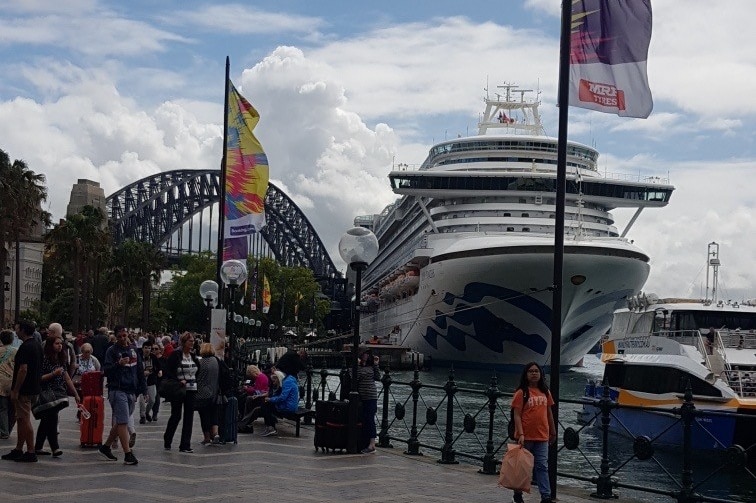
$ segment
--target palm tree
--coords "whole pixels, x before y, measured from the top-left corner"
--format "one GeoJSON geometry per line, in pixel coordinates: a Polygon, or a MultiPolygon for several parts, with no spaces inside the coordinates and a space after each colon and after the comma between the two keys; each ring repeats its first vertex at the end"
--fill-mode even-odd
{"type": "Polygon", "coordinates": [[[85,206],[81,213],[70,215],[54,227],[47,235],[47,242],[48,250],[53,256],[71,265],[73,288],[74,293],[71,306],[72,318],[72,330],[78,334],[83,311],[85,323],[90,323],[89,315],[91,275],[90,264],[108,243],[108,235],[103,226],[105,217],[101,209],[90,206],[85,206]],[[84,296],[80,291],[84,286],[84,296]]]}
{"type": "MultiPolygon", "coordinates": [[[[47,197],[47,191],[44,184],[46,176],[32,172],[23,161],[15,160],[11,163],[10,158],[4,151],[0,150],[0,265],[4,268],[7,262],[8,252],[12,243],[19,243],[21,239],[29,235],[35,227],[49,224],[50,214],[42,209],[41,204],[47,197]]],[[[0,318],[5,325],[5,296],[0,294],[0,318]]],[[[20,253],[17,248],[16,255],[18,261],[20,253]]],[[[17,313],[20,305],[17,297],[17,313]]]]}

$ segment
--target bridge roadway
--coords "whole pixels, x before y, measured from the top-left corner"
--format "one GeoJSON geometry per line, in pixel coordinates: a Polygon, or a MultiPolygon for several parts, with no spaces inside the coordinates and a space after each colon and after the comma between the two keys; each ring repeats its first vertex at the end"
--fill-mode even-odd
{"type": "MultiPolygon", "coordinates": [[[[439,465],[433,456],[405,456],[401,446],[391,449],[378,449],[376,454],[358,455],[316,453],[313,446],[313,426],[303,425],[300,438],[294,437],[294,424],[285,420],[279,424],[279,437],[262,437],[257,434],[240,434],[238,445],[202,446],[199,420],[195,414],[193,454],[179,453],[177,447],[181,429],[176,434],[173,451],[165,451],[161,443],[169,409],[162,405],[158,422],[137,426],[138,435],[134,452],[139,461],[137,466],[123,466],[121,449],[113,451],[120,460],[112,463],[103,459],[96,449],[81,449],[78,444],[79,430],[74,418],[75,409],[70,407],[61,411],[60,438],[63,456],[57,460],[43,455],[35,465],[0,460],[0,490],[3,502],[36,502],[69,501],[95,503],[137,501],[147,502],[264,501],[288,503],[309,502],[366,502],[417,503],[426,502],[461,503],[511,502],[511,491],[497,487],[497,476],[477,474],[477,468],[463,463],[456,465],[439,465]]],[[[590,489],[560,486],[558,500],[562,503],[581,503],[589,500],[590,489]]],[[[4,453],[11,449],[16,437],[13,433],[10,440],[0,440],[0,449],[4,453]]],[[[527,503],[541,501],[534,486],[533,493],[524,496],[527,503]]],[[[265,427],[258,421],[255,431],[260,431],[265,427]]]]}

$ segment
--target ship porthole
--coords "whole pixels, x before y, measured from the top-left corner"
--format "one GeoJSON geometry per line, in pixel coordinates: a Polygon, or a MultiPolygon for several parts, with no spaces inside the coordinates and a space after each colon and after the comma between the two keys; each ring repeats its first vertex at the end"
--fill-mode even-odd
{"type": "Polygon", "coordinates": [[[572,284],[576,286],[580,285],[585,282],[586,278],[584,275],[575,275],[570,278],[572,284]]]}

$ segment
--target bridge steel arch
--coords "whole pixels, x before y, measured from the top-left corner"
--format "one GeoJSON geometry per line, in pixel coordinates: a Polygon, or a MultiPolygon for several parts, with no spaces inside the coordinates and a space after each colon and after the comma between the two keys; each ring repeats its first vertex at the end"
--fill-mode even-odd
{"type": "MultiPolygon", "coordinates": [[[[106,198],[106,210],[115,245],[129,239],[151,243],[159,247],[167,243],[171,236],[196,214],[220,201],[220,170],[192,170],[186,169],[158,173],[144,178],[124,187],[106,198]]],[[[341,281],[342,275],[336,268],[314,228],[301,210],[285,193],[270,182],[265,197],[266,218],[267,222],[261,233],[279,263],[288,267],[299,266],[311,269],[317,281],[329,283],[327,294],[335,291],[334,287],[341,281]]]]}

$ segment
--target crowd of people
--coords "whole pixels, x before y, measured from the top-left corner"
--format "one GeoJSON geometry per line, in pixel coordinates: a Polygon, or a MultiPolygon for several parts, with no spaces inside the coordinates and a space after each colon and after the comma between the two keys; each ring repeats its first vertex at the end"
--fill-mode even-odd
{"type": "Polygon", "coordinates": [[[40,456],[63,456],[58,439],[58,413],[73,400],[77,407],[77,417],[88,413],[82,404],[81,380],[89,372],[103,372],[107,386],[104,399],[109,403],[112,422],[105,430],[99,452],[107,460],[118,461],[114,450],[120,443],[124,464],[135,465],[138,461],[133,451],[136,441],[135,413],[138,409],[138,424],[158,422],[161,405],[171,407],[163,436],[165,450],[171,450],[180,423],[181,427],[178,449],[182,453],[192,453],[194,411],[199,414],[202,432],[201,445],[219,444],[225,442],[220,427],[223,412],[231,397],[241,400],[243,407],[238,429],[251,433],[253,420],[263,417],[266,429],[261,433],[266,436],[277,435],[276,422],[279,414],[297,410],[299,399],[298,373],[305,368],[299,355],[292,351],[280,358],[275,367],[267,366],[262,370],[254,365],[247,369],[248,386],[237,390],[230,370],[211,345],[190,332],[167,334],[136,333],[118,325],[112,332],[105,327],[74,337],[65,337],[60,324],[54,323],[38,331],[33,323],[20,321],[14,329],[0,331],[0,440],[8,440],[15,426],[17,436],[16,445],[1,459],[22,462],[37,462],[40,456]],[[34,418],[39,420],[35,433],[34,418]],[[47,409],[40,411],[43,400],[47,409]]]}

